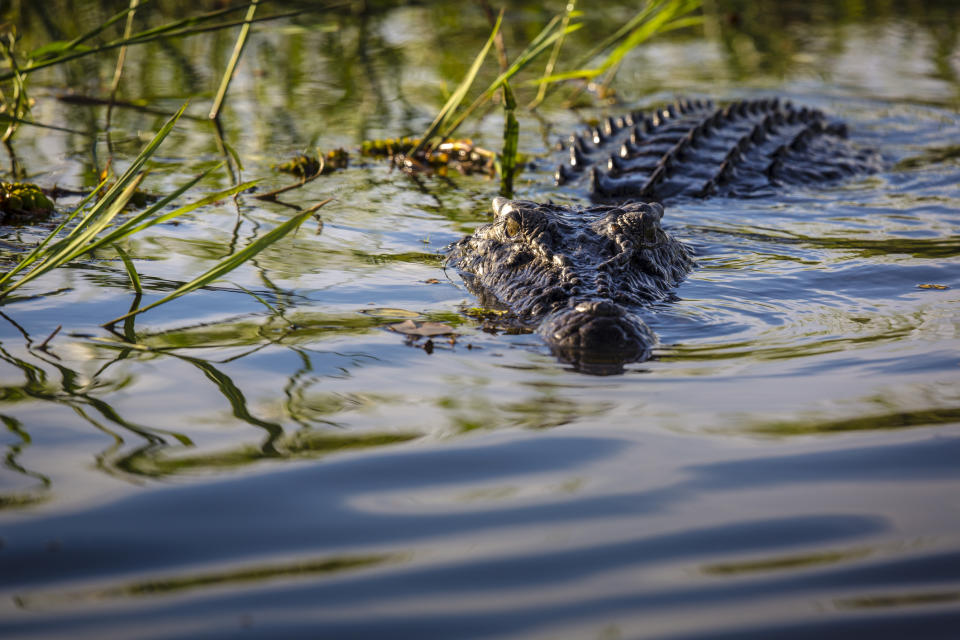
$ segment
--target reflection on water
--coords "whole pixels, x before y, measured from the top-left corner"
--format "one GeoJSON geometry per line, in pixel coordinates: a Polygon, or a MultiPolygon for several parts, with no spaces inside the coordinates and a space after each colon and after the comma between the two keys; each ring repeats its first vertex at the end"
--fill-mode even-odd
{"type": "MultiPolygon", "coordinates": [[[[176,619],[177,627],[159,635],[193,636],[206,630],[212,615],[232,630],[244,614],[270,629],[299,635],[316,623],[332,636],[343,633],[457,637],[558,631],[569,625],[590,629],[616,619],[632,637],[640,629],[690,631],[725,622],[737,630],[760,624],[770,634],[779,624],[811,615],[811,603],[873,597],[883,592],[911,595],[956,581],[960,564],[947,533],[953,516],[914,502],[913,497],[947,498],[957,482],[957,438],[934,442],[923,436],[875,445],[846,441],[781,456],[770,446],[755,447],[748,457],[719,445],[660,435],[641,443],[598,436],[573,438],[540,433],[529,437],[489,437],[458,445],[410,448],[198,486],[172,487],[67,515],[51,515],[9,526],[4,568],[19,607],[39,607],[29,626],[40,633],[63,629],[83,635],[176,619]],[[256,565],[279,550],[304,558],[306,572],[316,570],[317,554],[333,558],[336,575],[299,574],[279,580],[290,565],[256,565]],[[479,501],[462,492],[510,481],[543,486],[541,493],[491,494],[479,501]],[[869,507],[889,504],[890,491],[904,496],[897,512],[871,513],[869,507]],[[62,545],[54,555],[44,549],[44,532],[61,531],[62,545]],[[191,527],[190,545],[164,545],[186,526],[191,527]],[[354,563],[361,547],[391,556],[354,563]],[[620,477],[601,478],[588,470],[599,462],[620,477]],[[72,582],[56,588],[49,581],[68,567],[72,582]],[[206,589],[204,599],[179,598],[179,589],[206,589]],[[289,486],[310,486],[293,499],[276,494],[289,486]],[[71,605],[99,597],[100,613],[71,605]],[[575,486],[560,480],[586,474],[592,480],[575,486]],[[141,589],[152,584],[173,587],[174,593],[141,589]],[[238,567],[231,572],[211,568],[227,560],[238,567]],[[142,602],[135,610],[122,604],[132,597],[142,602]],[[263,582],[258,589],[243,587],[246,579],[263,582]],[[104,520],[116,525],[101,531],[104,520]]],[[[921,627],[937,622],[937,610],[920,617],[921,627]]],[[[27,629],[25,620],[0,627],[9,632],[27,629]]]]}
{"type": "Polygon", "coordinates": [[[184,577],[173,577],[129,584],[120,587],[103,589],[95,592],[77,592],[49,597],[15,597],[17,608],[38,611],[59,606],[76,606],[86,601],[93,602],[109,599],[172,594],[213,587],[240,585],[247,583],[264,583],[285,578],[320,578],[339,573],[366,568],[398,560],[389,556],[372,556],[344,557],[312,561],[303,559],[289,565],[269,566],[184,577]]]}
{"type": "MultiPolygon", "coordinates": [[[[145,293],[134,295],[122,263],[109,251],[51,274],[4,303],[0,332],[0,637],[375,637],[952,638],[960,620],[960,520],[954,507],[960,449],[959,269],[960,14],[955,4],[705,2],[703,31],[677,32],[627,56],[614,88],[625,104],[520,112],[520,146],[529,161],[517,183],[518,197],[580,203],[583,195],[552,186],[551,149],[559,137],[592,119],[685,96],[753,98],[778,93],[848,121],[855,143],[879,149],[887,169],[858,181],[786,192],[775,198],[682,202],[668,208],[664,223],[696,252],[699,266],[669,299],[651,306],[642,317],[662,339],[653,359],[606,379],[581,375],[558,363],[535,334],[511,334],[485,321],[457,273],[443,269],[443,248],[488,219],[497,183],[481,176],[412,176],[363,159],[285,196],[294,205],[336,196],[314,230],[305,229],[216,285],[145,314],[109,333],[98,324],[171,291],[290,215],[283,205],[244,198],[219,204],[135,238],[124,247],[136,259],[145,293]],[[405,320],[449,324],[453,339],[406,340],[388,325],[405,320]]],[[[435,4],[321,10],[254,28],[224,111],[223,137],[264,191],[287,183],[269,166],[307,148],[356,147],[361,140],[420,133],[490,32],[480,5],[435,4]]],[[[130,49],[121,94],[150,101],[147,109],[117,108],[108,146],[102,143],[103,106],[57,99],[65,86],[96,95],[95,79],[111,78],[115,60],[91,58],[32,78],[35,119],[76,131],[20,130],[9,162],[39,183],[93,185],[110,152],[121,165],[183,96],[213,92],[236,35],[220,32],[130,49]]],[[[175,130],[145,184],[159,193],[223,157],[214,130],[197,107],[175,130]]],[[[17,5],[24,47],[76,37],[116,9],[54,3],[17,5]]],[[[584,28],[570,35],[565,54],[575,58],[637,10],[630,2],[583,8],[584,28]]],[[[560,8],[519,2],[504,21],[507,51],[518,51],[560,8]]],[[[502,116],[496,109],[462,132],[484,147],[500,148],[502,116]]],[[[162,0],[137,10],[145,25],[194,11],[176,0],[162,0]]],[[[4,252],[39,241],[44,229],[0,229],[4,252]]],[[[216,171],[201,187],[226,188],[232,177],[216,171]]]]}

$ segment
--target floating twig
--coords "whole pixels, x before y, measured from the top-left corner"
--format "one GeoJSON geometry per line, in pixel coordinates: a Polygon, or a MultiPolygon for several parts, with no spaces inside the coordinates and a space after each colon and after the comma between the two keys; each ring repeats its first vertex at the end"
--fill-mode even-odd
{"type": "Polygon", "coordinates": [[[276,201],[276,197],[281,194],[301,187],[315,180],[321,176],[325,165],[325,161],[322,155],[319,158],[319,167],[315,174],[309,177],[305,177],[298,182],[263,194],[255,194],[253,197],[261,200],[276,201]]]}

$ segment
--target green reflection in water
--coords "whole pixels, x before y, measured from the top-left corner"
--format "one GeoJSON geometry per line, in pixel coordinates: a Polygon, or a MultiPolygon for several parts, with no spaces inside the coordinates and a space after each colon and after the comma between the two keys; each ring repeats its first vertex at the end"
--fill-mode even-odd
{"type": "Polygon", "coordinates": [[[313,404],[298,391],[299,379],[313,368],[308,351],[294,349],[304,360],[304,367],[289,377],[285,390],[286,401],[284,408],[287,415],[305,428],[288,434],[280,423],[259,418],[250,411],[243,393],[230,377],[209,361],[168,351],[162,354],[186,362],[198,368],[228,402],[235,418],[263,430],[266,438],[257,446],[245,444],[227,450],[193,455],[171,455],[169,447],[147,446],[112,462],[114,467],[137,476],[159,477],[184,473],[223,470],[241,467],[268,459],[282,459],[300,457],[316,457],[339,451],[384,446],[405,442],[421,437],[419,433],[334,433],[316,430],[305,425],[318,422],[317,416],[339,410],[340,406],[331,403],[325,408],[313,404]]]}
{"type": "Polygon", "coordinates": [[[31,444],[32,440],[20,421],[10,416],[0,414],[0,419],[11,433],[19,438],[20,442],[8,445],[8,451],[4,458],[4,467],[29,478],[39,481],[40,487],[33,493],[14,493],[0,494],[0,510],[10,508],[18,508],[34,505],[44,501],[48,498],[48,494],[36,492],[48,490],[52,484],[49,477],[41,473],[29,470],[19,463],[17,459],[21,452],[31,444]]]}
{"type": "MultiPolygon", "coordinates": [[[[755,226],[747,227],[734,225],[720,226],[700,225],[692,228],[701,233],[740,237],[774,246],[787,244],[844,251],[861,258],[871,258],[881,256],[908,255],[915,258],[928,259],[940,259],[960,256],[960,237],[947,237],[913,238],[891,235],[873,238],[851,235],[845,236],[807,235],[797,232],[777,229],[774,233],[765,233],[763,229],[755,226]]],[[[776,254],[764,254],[763,259],[785,259],[803,264],[803,257],[783,256],[776,254]]],[[[848,233],[855,233],[851,228],[848,233]]]]}
{"type": "Polygon", "coordinates": [[[785,556],[738,563],[719,563],[702,566],[701,571],[706,574],[722,576],[748,574],[763,572],[786,571],[791,571],[795,569],[843,563],[852,560],[863,558],[871,554],[869,550],[856,550],[833,552],[822,552],[785,556]]]}
{"type": "MultiPolygon", "coordinates": [[[[123,417],[107,402],[95,394],[110,393],[124,388],[133,381],[126,377],[115,380],[105,380],[98,374],[87,380],[80,374],[60,362],[52,352],[34,346],[28,334],[24,332],[27,343],[27,354],[37,362],[35,364],[15,355],[0,345],[0,360],[12,366],[23,374],[25,381],[23,385],[6,385],[0,395],[0,406],[11,405],[10,409],[16,409],[16,405],[34,401],[49,402],[67,407],[96,429],[110,436],[114,443],[107,451],[95,456],[97,467],[112,474],[113,470],[107,462],[109,454],[119,449],[125,441],[120,432],[126,431],[146,441],[145,449],[150,450],[168,445],[170,440],[182,446],[192,446],[192,441],[184,434],[139,424],[123,417]],[[59,385],[52,381],[47,368],[52,368],[60,377],[59,385]]],[[[26,470],[16,462],[17,456],[31,440],[29,433],[21,421],[5,414],[3,421],[9,429],[20,437],[21,443],[9,445],[5,467],[41,481],[43,491],[51,488],[49,479],[43,474],[26,470]]],[[[35,502],[34,496],[6,495],[0,502],[6,506],[19,506],[35,502]]],[[[118,356],[117,361],[128,356],[130,350],[125,350],[118,356]]]]}
{"type": "Polygon", "coordinates": [[[939,259],[960,256],[960,237],[936,238],[910,238],[891,236],[874,239],[869,238],[808,236],[797,234],[791,234],[797,239],[808,245],[812,246],[849,251],[862,258],[901,254],[923,259],[939,259]]]}
{"type": "Polygon", "coordinates": [[[313,458],[340,451],[373,448],[406,442],[418,438],[421,434],[411,433],[390,433],[336,434],[314,431],[302,431],[271,441],[269,448],[245,445],[224,451],[174,457],[161,450],[141,450],[116,462],[116,466],[128,472],[139,476],[160,477],[208,471],[220,471],[242,467],[267,459],[305,457],[313,458]]]}
{"type": "MultiPolygon", "coordinates": [[[[186,348],[195,349],[266,346],[272,344],[295,345],[312,343],[320,339],[333,336],[362,334],[400,321],[400,314],[377,314],[375,309],[361,309],[354,313],[335,313],[304,311],[271,315],[264,319],[257,317],[228,318],[220,321],[153,332],[145,331],[138,334],[137,341],[138,345],[154,353],[186,348]]],[[[468,321],[457,313],[440,311],[436,312],[409,312],[401,317],[425,321],[440,322],[458,326],[468,321]]],[[[105,348],[117,349],[124,348],[123,342],[99,341],[93,345],[105,348]]]]}
{"type": "MultiPolygon", "coordinates": [[[[260,323],[245,320],[138,337],[131,323],[123,329],[127,339],[135,342],[95,342],[88,345],[115,355],[88,378],[63,363],[53,352],[35,347],[25,330],[27,360],[0,346],[0,359],[20,371],[26,380],[20,385],[7,384],[0,389],[0,406],[11,406],[41,401],[64,405],[98,430],[109,435],[113,443],[95,456],[98,468],[112,475],[119,473],[137,477],[155,477],[236,468],[267,459],[315,457],[343,450],[385,446],[417,439],[420,433],[333,433],[312,428],[319,422],[334,423],[324,417],[342,410],[345,405],[323,400],[325,395],[303,394],[301,379],[313,369],[310,351],[290,346],[304,364],[289,376],[285,389],[285,414],[300,425],[302,429],[288,434],[280,422],[263,419],[252,412],[240,387],[212,361],[176,353],[174,349],[232,346],[253,347],[233,359],[247,356],[288,336],[282,333],[279,339],[260,323]],[[133,376],[107,377],[112,366],[131,357],[146,359],[173,358],[197,368],[227,402],[234,418],[265,432],[260,445],[242,444],[224,451],[187,455],[172,455],[180,449],[194,446],[189,435],[139,424],[120,415],[102,396],[133,386],[133,376]],[[145,442],[131,451],[125,432],[145,442]],[[51,370],[59,374],[59,385],[52,379],[51,370]]],[[[302,319],[295,313],[292,320],[278,311],[267,319],[267,325],[284,328],[289,333],[305,332],[311,338],[331,331],[375,327],[390,320],[357,313],[333,328],[327,314],[302,319]]],[[[48,476],[25,468],[16,459],[32,439],[20,420],[10,415],[0,415],[8,430],[17,436],[20,442],[7,445],[4,467],[41,482],[42,493],[52,488],[48,476]]],[[[11,493],[0,496],[0,508],[20,508],[48,498],[39,493],[11,493]]],[[[460,318],[450,313],[450,321],[460,318]]]]}
{"type": "Polygon", "coordinates": [[[506,414],[508,425],[529,429],[546,429],[569,424],[583,418],[590,417],[596,418],[607,412],[613,406],[607,403],[592,403],[562,398],[550,393],[544,393],[526,400],[507,404],[502,407],[502,411],[506,414]]]}
{"type": "Polygon", "coordinates": [[[890,608],[923,605],[950,604],[960,601],[960,591],[946,591],[944,592],[936,592],[893,594],[876,596],[868,596],[835,600],[834,605],[840,609],[861,609],[890,608]]]}
{"type": "Polygon", "coordinates": [[[948,145],[939,147],[927,147],[921,154],[900,160],[894,167],[895,171],[904,171],[925,168],[931,165],[942,164],[956,160],[960,160],[960,145],[948,145]]]}
{"type": "Polygon", "coordinates": [[[537,430],[548,429],[570,424],[586,418],[599,418],[615,406],[611,403],[589,402],[558,396],[550,385],[528,385],[535,393],[519,401],[491,404],[489,396],[482,395],[445,396],[438,398],[437,404],[449,414],[452,428],[458,432],[509,427],[537,430]]]}
{"type": "Polygon", "coordinates": [[[724,55],[724,62],[733,80],[747,83],[756,82],[758,78],[784,78],[800,73],[830,76],[831,69],[821,64],[823,55],[840,56],[849,48],[849,42],[858,29],[887,27],[908,20],[911,37],[918,31],[925,33],[933,43],[930,55],[935,77],[958,88],[955,100],[960,99],[960,80],[952,60],[960,41],[960,7],[951,0],[943,0],[903,4],[889,2],[867,3],[857,0],[800,3],[775,0],[709,0],[704,3],[705,31],[707,37],[718,42],[724,55]],[[799,27],[812,24],[822,26],[819,39],[811,39],[809,31],[799,27]]]}
{"type": "Polygon", "coordinates": [[[380,264],[394,262],[416,263],[431,266],[441,266],[446,258],[442,255],[433,253],[413,252],[387,253],[375,254],[358,251],[353,251],[353,255],[373,264],[380,264]]]}
{"type": "Polygon", "coordinates": [[[839,420],[816,420],[784,422],[776,422],[752,428],[751,432],[774,435],[806,435],[871,430],[891,430],[908,428],[945,426],[960,423],[960,407],[937,408],[911,411],[895,411],[883,414],[874,414],[839,420]]]}
{"type": "MultiPolygon", "coordinates": [[[[744,361],[787,360],[817,356],[845,351],[854,346],[864,344],[877,344],[896,341],[909,336],[915,327],[904,322],[904,326],[885,327],[884,331],[866,336],[825,338],[820,335],[809,336],[799,335],[788,336],[786,344],[763,344],[770,341],[770,336],[760,336],[755,339],[719,344],[696,345],[678,344],[664,348],[660,359],[664,361],[681,361],[702,362],[731,360],[744,361]],[[805,338],[816,338],[805,342],[799,342],[805,338]]],[[[715,373],[713,368],[705,368],[704,373],[715,373]]],[[[855,319],[850,320],[859,325],[866,324],[855,319]]]]}
{"type": "Polygon", "coordinates": [[[39,610],[49,607],[108,599],[179,594],[194,590],[215,587],[233,587],[284,579],[318,578],[401,561],[403,556],[395,554],[370,554],[358,556],[346,556],[314,560],[305,559],[294,563],[262,566],[236,570],[141,581],[121,586],[87,590],[63,594],[29,594],[14,596],[15,603],[20,609],[39,610]]]}

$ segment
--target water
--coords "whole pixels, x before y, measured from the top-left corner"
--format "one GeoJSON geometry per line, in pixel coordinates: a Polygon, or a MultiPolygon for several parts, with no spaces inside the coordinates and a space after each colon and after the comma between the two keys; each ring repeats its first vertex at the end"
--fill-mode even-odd
{"type": "MultiPolygon", "coordinates": [[[[315,222],[213,287],[144,314],[135,325],[142,349],[130,350],[98,325],[127,311],[134,299],[123,265],[108,251],[41,279],[4,304],[0,335],[4,467],[0,471],[0,629],[2,637],[204,637],[671,638],[954,637],[960,618],[960,385],[960,233],[960,113],[958,10],[931,2],[903,15],[842,5],[711,9],[704,35],[657,40],[625,62],[615,87],[628,105],[655,106],[677,94],[722,99],[782,95],[848,121],[854,141],[881,151],[886,170],[850,183],[790,191],[774,199],[680,202],[666,210],[669,231],[695,249],[699,266],[669,299],[642,314],[661,340],[653,361],[630,364],[623,376],[588,377],[557,361],[535,335],[490,335],[462,311],[478,303],[438,258],[444,247],[487,219],[497,184],[481,176],[409,176],[372,161],[322,178],[283,197],[303,207],[335,194],[315,222]],[[461,335],[452,344],[436,338],[432,354],[384,327],[407,318],[451,322],[461,335]],[[45,351],[37,348],[59,324],[64,326],[45,351]]],[[[362,139],[420,132],[441,102],[440,81],[453,86],[486,36],[482,11],[440,5],[387,9],[370,15],[320,14],[256,28],[228,100],[223,132],[244,163],[244,178],[265,177],[263,190],[289,181],[268,167],[307,147],[357,146],[362,139]]],[[[129,243],[150,302],[289,216],[291,209],[245,197],[152,230],[129,243]]],[[[124,90],[170,112],[188,95],[214,91],[234,35],[216,34],[130,52],[124,90]]],[[[37,183],[89,186],[93,147],[90,136],[25,128],[16,136],[16,156],[37,183]]],[[[539,120],[521,111],[521,148],[536,165],[519,177],[518,197],[578,201],[550,184],[547,148],[557,137],[607,109],[568,112],[554,105],[539,120]]],[[[103,121],[103,109],[60,102],[63,85],[94,94],[114,63],[105,61],[37,77],[35,119],[83,131],[103,121]]],[[[160,193],[221,158],[211,127],[200,118],[178,124],[145,184],[160,193]]],[[[158,126],[163,117],[120,109],[110,141],[121,167],[158,126]]],[[[508,12],[507,45],[515,53],[551,13],[531,7],[508,12]]],[[[582,49],[630,9],[588,10],[587,25],[571,42],[582,49]]],[[[498,148],[503,116],[496,110],[464,131],[483,146],[498,148]]],[[[7,228],[5,244],[39,238],[30,228],[7,228]]],[[[24,11],[26,37],[46,38],[34,14],[24,11]]],[[[232,184],[221,170],[200,185],[207,191],[232,184]]],[[[98,135],[97,163],[109,153],[98,135]]],[[[202,98],[189,113],[205,114],[202,98]]]]}

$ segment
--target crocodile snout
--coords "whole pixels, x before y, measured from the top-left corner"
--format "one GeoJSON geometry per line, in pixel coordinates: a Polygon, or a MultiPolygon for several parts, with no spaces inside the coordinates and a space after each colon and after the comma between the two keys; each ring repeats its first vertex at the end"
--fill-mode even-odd
{"type": "Polygon", "coordinates": [[[649,358],[651,348],[655,341],[654,334],[642,320],[619,305],[609,300],[593,300],[582,302],[553,314],[541,325],[540,332],[551,348],[555,355],[582,370],[592,373],[620,373],[624,364],[649,358]]]}

